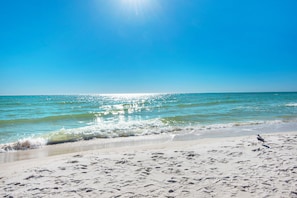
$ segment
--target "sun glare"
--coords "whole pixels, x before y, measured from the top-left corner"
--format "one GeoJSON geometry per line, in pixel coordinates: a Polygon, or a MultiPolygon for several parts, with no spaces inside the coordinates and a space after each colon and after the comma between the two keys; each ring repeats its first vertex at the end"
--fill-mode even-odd
{"type": "Polygon", "coordinates": [[[147,9],[152,6],[152,0],[120,0],[122,1],[122,5],[126,11],[132,12],[136,15],[139,15],[144,14],[147,9]]]}

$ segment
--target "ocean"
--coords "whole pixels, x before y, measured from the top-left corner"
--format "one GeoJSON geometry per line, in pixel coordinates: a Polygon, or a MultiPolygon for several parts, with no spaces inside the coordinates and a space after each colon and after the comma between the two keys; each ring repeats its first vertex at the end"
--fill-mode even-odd
{"type": "Polygon", "coordinates": [[[100,138],[111,138],[135,136],[142,136],[164,134],[169,134],[181,139],[185,137],[194,137],[198,138],[216,136],[229,136],[246,135],[271,132],[296,131],[297,127],[297,93],[245,93],[165,94],[121,94],[65,95],[19,96],[0,96],[0,142],[2,146],[26,141],[30,148],[36,148],[48,144],[55,144],[100,138]]]}

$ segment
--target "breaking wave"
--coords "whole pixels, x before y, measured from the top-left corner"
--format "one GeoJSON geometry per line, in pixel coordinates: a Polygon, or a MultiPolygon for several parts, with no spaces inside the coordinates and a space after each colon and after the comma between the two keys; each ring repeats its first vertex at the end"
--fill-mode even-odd
{"type": "Polygon", "coordinates": [[[290,103],[288,104],[284,105],[287,107],[297,107],[297,103],[290,103]]]}
{"type": "Polygon", "coordinates": [[[149,135],[168,134],[189,134],[189,133],[198,135],[208,133],[209,131],[216,130],[224,129],[237,130],[244,128],[270,126],[286,123],[288,121],[285,122],[281,120],[263,121],[256,121],[242,122],[219,124],[201,125],[175,126],[166,124],[160,120],[151,120],[151,121],[127,123],[123,122],[124,123],[114,124],[94,125],[71,129],[67,129],[63,128],[59,130],[37,137],[28,138],[19,140],[14,143],[0,145],[0,152],[3,152],[21,150],[34,149],[42,147],[46,145],[60,144],[63,143],[102,138],[115,138],[120,137],[143,136],[149,135]]]}

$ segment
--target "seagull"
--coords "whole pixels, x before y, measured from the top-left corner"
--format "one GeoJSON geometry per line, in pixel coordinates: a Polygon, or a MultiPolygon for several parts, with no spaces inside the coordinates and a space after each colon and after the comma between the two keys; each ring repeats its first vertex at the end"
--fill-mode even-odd
{"type": "Polygon", "coordinates": [[[263,143],[265,142],[264,138],[262,138],[258,133],[257,138],[257,140],[262,142],[262,146],[267,147],[265,148],[269,148],[271,147],[263,143]]]}
{"type": "Polygon", "coordinates": [[[257,137],[257,141],[258,140],[264,143],[265,142],[264,138],[262,138],[258,133],[257,137]]]}

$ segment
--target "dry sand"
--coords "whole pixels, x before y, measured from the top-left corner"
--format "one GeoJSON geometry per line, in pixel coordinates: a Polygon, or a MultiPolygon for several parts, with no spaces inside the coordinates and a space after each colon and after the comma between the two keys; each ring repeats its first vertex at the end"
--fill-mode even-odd
{"type": "Polygon", "coordinates": [[[0,164],[0,197],[7,197],[141,197],[297,197],[297,132],[289,133],[263,135],[269,148],[264,147],[261,143],[257,141],[256,136],[252,136],[229,138],[205,139],[192,141],[176,141],[155,144],[148,146],[135,146],[94,150],[13,162],[0,164]]]}

